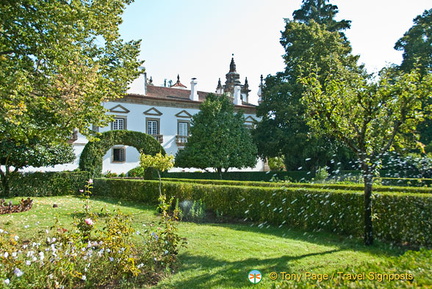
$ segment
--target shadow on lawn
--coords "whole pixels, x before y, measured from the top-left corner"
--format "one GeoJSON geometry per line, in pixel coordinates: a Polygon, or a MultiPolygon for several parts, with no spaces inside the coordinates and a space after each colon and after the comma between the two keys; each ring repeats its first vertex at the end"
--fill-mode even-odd
{"type": "Polygon", "coordinates": [[[272,271],[280,272],[282,267],[287,274],[292,273],[299,273],[290,270],[289,266],[290,262],[308,257],[317,256],[323,256],[337,252],[342,250],[336,249],[326,251],[296,256],[283,256],[275,258],[260,259],[252,258],[244,260],[231,262],[223,260],[219,260],[208,256],[199,256],[187,254],[181,254],[180,259],[183,260],[182,273],[187,275],[189,271],[201,270],[203,273],[199,275],[194,275],[188,279],[182,278],[167,285],[160,284],[159,288],[219,288],[218,286],[230,287],[234,288],[247,286],[252,284],[247,281],[248,272],[254,269],[260,270],[263,275],[263,279],[269,281],[268,276],[272,271]]]}

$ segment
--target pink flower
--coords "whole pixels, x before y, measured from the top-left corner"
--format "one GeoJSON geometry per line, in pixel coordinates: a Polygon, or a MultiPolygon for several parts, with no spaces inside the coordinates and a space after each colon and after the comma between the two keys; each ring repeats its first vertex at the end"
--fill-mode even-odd
{"type": "Polygon", "coordinates": [[[87,225],[91,226],[95,223],[89,218],[88,218],[84,220],[87,225]]]}
{"type": "Polygon", "coordinates": [[[93,184],[93,179],[89,179],[88,182],[88,184],[93,184]]]}

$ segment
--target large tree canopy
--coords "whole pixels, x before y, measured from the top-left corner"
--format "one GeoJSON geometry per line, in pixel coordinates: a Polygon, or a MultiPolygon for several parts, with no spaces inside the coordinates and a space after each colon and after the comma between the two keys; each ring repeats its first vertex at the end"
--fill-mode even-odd
{"type": "Polygon", "coordinates": [[[344,65],[357,69],[356,63],[358,58],[350,54],[352,48],[343,36],[338,33],[330,33],[325,26],[319,24],[311,19],[308,24],[287,20],[285,29],[281,42],[286,52],[284,56],[286,67],[284,72],[280,72],[273,76],[268,76],[263,90],[262,100],[256,113],[263,118],[254,132],[254,139],[257,144],[261,157],[272,157],[284,154],[287,170],[300,168],[309,169],[316,168],[320,166],[325,166],[329,159],[340,160],[348,156],[341,145],[327,137],[317,137],[312,135],[305,119],[305,107],[301,100],[304,89],[303,85],[296,80],[307,72],[302,68],[305,63],[314,64],[323,71],[328,70],[327,64],[321,61],[322,55],[337,54],[344,65]]]}
{"type": "Polygon", "coordinates": [[[416,143],[416,125],[430,114],[430,107],[424,107],[422,99],[432,97],[432,77],[422,78],[418,70],[405,74],[400,74],[391,69],[383,70],[377,80],[370,79],[361,74],[349,70],[340,63],[337,55],[328,55],[323,57],[331,69],[325,71],[325,81],[320,80],[322,76],[320,70],[310,66],[311,74],[301,80],[306,88],[302,101],[305,105],[308,124],[317,132],[335,137],[347,145],[356,154],[362,171],[364,182],[364,204],[365,244],[369,245],[373,243],[372,216],[372,187],[375,170],[379,168],[384,155],[388,150],[413,147],[416,143]]]}
{"type": "Polygon", "coordinates": [[[313,63],[325,70],[325,63],[319,61],[322,55],[334,53],[340,55],[345,64],[356,68],[357,57],[351,56],[351,48],[342,31],[350,27],[350,21],[346,20],[336,21],[335,17],[338,12],[337,6],[329,4],[327,0],[304,0],[300,9],[293,12],[293,20],[286,19],[286,24],[280,42],[286,52],[283,56],[285,64],[285,70],[274,75],[267,76],[262,92],[262,100],[256,112],[262,119],[253,133],[261,157],[267,157],[284,156],[286,167],[289,170],[305,169],[310,170],[327,165],[331,159],[337,163],[350,157],[343,146],[327,137],[317,137],[312,134],[305,120],[305,107],[300,101],[304,90],[303,85],[297,82],[298,78],[306,72],[301,68],[304,63],[313,63]],[[325,33],[330,31],[339,33],[325,33]]]}
{"type": "Polygon", "coordinates": [[[406,72],[410,71],[414,68],[419,68],[422,74],[427,74],[432,72],[432,9],[425,10],[423,14],[418,16],[413,20],[414,24],[404,35],[404,36],[397,41],[394,48],[399,51],[403,51],[403,60],[400,68],[406,72]]]}
{"type": "MultiPolygon", "coordinates": [[[[425,10],[423,14],[418,16],[413,20],[414,24],[396,43],[394,48],[399,51],[403,51],[403,59],[401,65],[398,67],[403,71],[408,72],[415,68],[419,69],[422,75],[432,74],[432,9],[425,10]]],[[[432,120],[425,120],[417,128],[421,136],[421,142],[430,147],[432,144],[432,120]]],[[[424,99],[423,101],[425,105],[432,104],[431,99],[424,99]]]]}
{"type": "Polygon", "coordinates": [[[101,104],[105,100],[122,97],[126,91],[128,84],[139,75],[138,67],[142,64],[137,59],[139,51],[139,41],[123,42],[120,38],[118,27],[122,20],[121,13],[132,0],[78,0],[74,1],[44,0],[2,0],[0,4],[0,159],[0,173],[3,182],[7,182],[7,178],[10,168],[14,170],[29,165],[51,165],[70,161],[67,142],[75,128],[89,137],[91,125],[103,126],[110,120],[101,104]]]}
{"type": "Polygon", "coordinates": [[[206,99],[200,106],[200,112],[193,116],[191,123],[191,134],[184,149],[179,151],[176,156],[176,166],[181,167],[194,167],[204,169],[209,168],[213,168],[221,174],[223,170],[227,171],[231,167],[237,168],[252,167],[256,165],[256,148],[252,141],[250,133],[244,124],[245,120],[242,112],[234,113],[234,106],[228,96],[209,94],[206,99]]]}
{"type": "Polygon", "coordinates": [[[299,9],[293,12],[293,20],[300,23],[309,24],[312,20],[320,24],[325,25],[329,31],[336,31],[340,32],[346,29],[349,29],[351,21],[347,20],[336,21],[335,18],[339,8],[335,5],[329,4],[329,0],[303,0],[301,9],[299,9]]]}
{"type": "Polygon", "coordinates": [[[0,3],[0,99],[0,142],[7,131],[8,138],[23,143],[36,137],[43,142],[64,142],[76,127],[86,135],[92,124],[101,125],[108,122],[101,101],[121,97],[126,90],[128,83],[138,76],[138,68],[140,63],[136,58],[139,52],[139,42],[135,41],[124,43],[119,37],[118,26],[121,22],[121,14],[125,7],[132,0],[93,0],[89,1],[27,0],[5,0],[0,3]]]}

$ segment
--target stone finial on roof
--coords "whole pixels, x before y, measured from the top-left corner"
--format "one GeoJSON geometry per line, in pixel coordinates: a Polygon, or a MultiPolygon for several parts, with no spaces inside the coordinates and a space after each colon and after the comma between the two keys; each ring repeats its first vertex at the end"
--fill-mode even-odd
{"type": "Polygon", "coordinates": [[[180,78],[178,74],[177,77],[177,82],[173,85],[169,87],[178,88],[188,88],[180,82],[180,78]]]}
{"type": "Polygon", "coordinates": [[[229,72],[236,72],[236,65],[234,61],[234,54],[232,54],[232,60],[231,58],[230,68],[229,72]]]}
{"type": "Polygon", "coordinates": [[[223,87],[221,83],[221,79],[219,78],[216,90],[216,94],[223,94],[223,87]]]}

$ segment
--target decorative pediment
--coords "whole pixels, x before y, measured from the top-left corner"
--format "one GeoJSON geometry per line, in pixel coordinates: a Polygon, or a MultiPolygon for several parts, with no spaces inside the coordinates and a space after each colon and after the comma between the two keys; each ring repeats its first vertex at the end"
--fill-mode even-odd
{"type": "Polygon", "coordinates": [[[181,111],[175,115],[176,117],[181,118],[192,118],[192,115],[185,110],[183,110],[181,111]]]}
{"type": "Polygon", "coordinates": [[[117,105],[115,106],[109,110],[110,112],[117,113],[128,113],[131,111],[127,109],[123,106],[121,105],[117,105]]]}
{"type": "Polygon", "coordinates": [[[257,123],[257,120],[251,116],[249,116],[245,119],[245,123],[252,124],[257,123]]]}
{"type": "Polygon", "coordinates": [[[161,116],[162,114],[161,112],[154,107],[151,108],[144,112],[145,115],[157,116],[161,116]]]}

